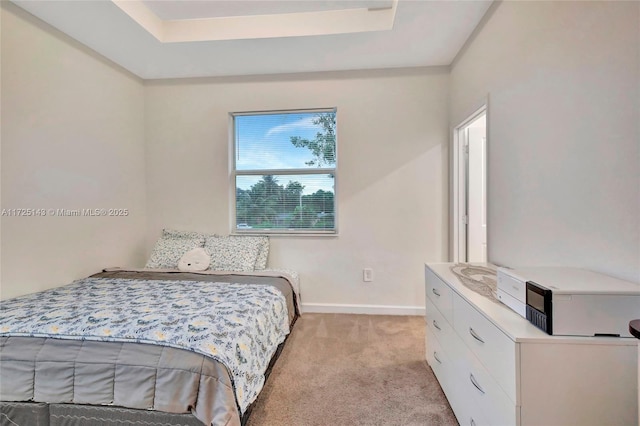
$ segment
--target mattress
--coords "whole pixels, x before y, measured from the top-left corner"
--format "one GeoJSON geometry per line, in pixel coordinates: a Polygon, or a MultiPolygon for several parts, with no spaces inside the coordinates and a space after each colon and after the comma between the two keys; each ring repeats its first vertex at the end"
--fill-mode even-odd
{"type": "MultiPolygon", "coordinates": [[[[51,327],[60,328],[60,320],[54,315],[61,312],[54,304],[64,287],[38,294],[38,303],[25,299],[19,306],[52,305],[44,316],[36,308],[33,313],[49,321],[38,329],[17,328],[7,331],[11,324],[29,323],[30,319],[15,317],[22,312],[5,300],[0,317],[0,394],[2,418],[13,415],[15,424],[39,424],[44,416],[41,405],[18,405],[25,402],[46,404],[50,424],[76,424],[70,419],[88,417],[76,410],[103,410],[109,419],[122,415],[130,419],[140,415],[177,415],[189,425],[194,418],[201,424],[240,425],[247,417],[255,397],[243,398],[242,392],[251,392],[250,388],[239,384],[239,372],[249,381],[259,383],[261,388],[267,368],[243,370],[242,361],[248,352],[241,353],[236,341],[259,341],[253,345],[268,356],[267,365],[283,341],[271,339],[276,346],[267,348],[257,335],[233,330],[238,325],[229,321],[248,309],[233,310],[226,304],[214,308],[205,304],[203,315],[211,316],[211,311],[228,310],[229,330],[221,329],[219,323],[207,323],[198,327],[217,327],[215,335],[229,334],[232,341],[217,343],[229,346],[227,352],[232,353],[236,342],[238,366],[226,361],[220,354],[224,348],[214,348],[212,353],[203,353],[196,344],[189,348],[174,344],[178,340],[203,339],[198,329],[186,339],[183,335],[173,337],[168,327],[166,333],[171,338],[164,342],[148,341],[154,316],[140,316],[148,308],[143,297],[134,298],[131,309],[136,313],[135,330],[124,328],[135,335],[132,339],[123,338],[124,334],[112,336],[99,336],[94,325],[104,328],[98,307],[90,321],[63,327],[60,335],[49,334],[51,327]],[[31,421],[27,423],[17,421],[28,413],[32,413],[31,421]],[[13,306],[13,322],[7,317],[13,306]],[[88,330],[86,337],[75,330],[88,330]]],[[[169,295],[176,300],[190,300],[200,296],[187,293],[194,287],[206,287],[208,300],[217,299],[218,293],[208,293],[213,287],[220,287],[225,293],[237,288],[244,295],[251,287],[262,300],[267,289],[269,294],[275,291],[286,300],[285,322],[292,325],[297,315],[296,296],[290,279],[275,273],[263,273],[259,276],[240,274],[213,274],[139,270],[116,270],[99,273],[75,285],[84,292],[100,293],[110,284],[126,292],[140,291],[138,287],[154,289],[178,288],[169,295]]],[[[70,310],[65,308],[61,317],[87,317],[78,307],[70,310]]],[[[107,326],[117,331],[119,317],[115,316],[107,326]]],[[[165,319],[178,317],[168,313],[162,324],[173,324],[165,319]]],[[[262,320],[256,324],[260,334],[268,331],[260,329],[262,320]]],[[[92,416],[98,420],[100,411],[93,411],[92,416]]],[[[189,304],[171,303],[181,308],[189,304]]],[[[265,309],[278,310],[270,305],[265,309]]]]}

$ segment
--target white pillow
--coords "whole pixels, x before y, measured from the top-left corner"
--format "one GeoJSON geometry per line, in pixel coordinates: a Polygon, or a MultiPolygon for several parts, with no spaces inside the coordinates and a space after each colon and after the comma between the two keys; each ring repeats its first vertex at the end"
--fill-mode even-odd
{"type": "Polygon", "coordinates": [[[178,263],[178,269],[182,271],[202,271],[206,270],[209,266],[211,258],[208,252],[203,248],[198,247],[191,250],[185,253],[181,258],[178,263]]]}
{"type": "Polygon", "coordinates": [[[256,237],[246,237],[249,238],[256,238],[260,240],[260,248],[254,269],[257,270],[262,270],[266,269],[268,261],[269,245],[269,238],[266,236],[260,236],[256,237]]]}
{"type": "Polygon", "coordinates": [[[206,239],[213,238],[240,238],[258,241],[259,249],[256,261],[253,270],[263,270],[267,268],[270,241],[268,236],[255,236],[233,235],[223,236],[215,234],[204,234],[206,239]]]}
{"type": "Polygon", "coordinates": [[[179,261],[183,254],[192,249],[198,247],[203,247],[205,238],[200,234],[187,232],[168,230],[163,230],[162,236],[158,240],[155,245],[151,255],[145,267],[152,269],[176,269],[179,261]]]}
{"type": "Polygon", "coordinates": [[[256,262],[262,243],[259,239],[239,238],[232,236],[207,236],[204,247],[210,253],[211,257],[210,269],[214,270],[231,271],[253,271],[255,267],[256,262]]]}

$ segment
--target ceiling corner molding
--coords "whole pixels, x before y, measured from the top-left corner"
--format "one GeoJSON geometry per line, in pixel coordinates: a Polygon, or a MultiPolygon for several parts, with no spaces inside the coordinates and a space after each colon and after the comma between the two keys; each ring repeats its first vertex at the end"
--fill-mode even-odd
{"type": "Polygon", "coordinates": [[[274,38],[329,35],[392,30],[394,24],[398,0],[392,0],[390,4],[383,8],[365,8],[265,15],[234,16],[196,19],[162,20],[140,0],[112,0],[118,7],[158,40],[164,43],[274,38]]]}
{"type": "Polygon", "coordinates": [[[130,17],[139,25],[161,42],[165,42],[165,28],[164,21],[161,19],[144,4],[142,0],[111,0],[114,4],[130,17]]]}

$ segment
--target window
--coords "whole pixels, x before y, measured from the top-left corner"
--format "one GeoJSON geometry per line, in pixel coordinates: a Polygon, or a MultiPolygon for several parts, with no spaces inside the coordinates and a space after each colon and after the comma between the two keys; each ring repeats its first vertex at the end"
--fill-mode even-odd
{"type": "Polygon", "coordinates": [[[232,114],[233,128],[232,192],[235,209],[235,220],[232,225],[235,233],[271,233],[336,234],[336,229],[336,112],[335,108],[318,110],[288,111],[232,114]]]}

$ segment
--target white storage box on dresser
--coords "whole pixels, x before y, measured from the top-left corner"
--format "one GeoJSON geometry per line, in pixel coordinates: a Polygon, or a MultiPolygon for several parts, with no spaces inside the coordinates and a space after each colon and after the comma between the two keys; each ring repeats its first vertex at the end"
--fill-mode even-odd
{"type": "Polygon", "coordinates": [[[547,426],[588,425],[638,425],[638,348],[633,338],[549,336],[507,307],[467,288],[451,270],[452,264],[427,264],[425,268],[426,288],[426,357],[445,393],[460,424],[464,426],[541,425],[547,426]]]}

